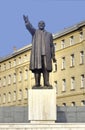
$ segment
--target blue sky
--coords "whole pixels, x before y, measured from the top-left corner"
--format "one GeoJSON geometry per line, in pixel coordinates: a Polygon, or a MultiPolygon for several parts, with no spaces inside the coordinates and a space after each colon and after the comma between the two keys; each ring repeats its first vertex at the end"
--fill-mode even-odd
{"type": "Polygon", "coordinates": [[[0,0],[0,57],[2,57],[12,53],[13,51],[13,47],[16,46],[17,48],[18,49],[23,47],[26,45],[31,43],[31,36],[27,30],[26,30],[23,19],[23,14],[28,15],[30,21],[36,29],[37,27],[37,25],[40,20],[44,20],[46,24],[46,30],[54,34],[64,29],[80,22],[85,20],[85,0],[0,0]]]}

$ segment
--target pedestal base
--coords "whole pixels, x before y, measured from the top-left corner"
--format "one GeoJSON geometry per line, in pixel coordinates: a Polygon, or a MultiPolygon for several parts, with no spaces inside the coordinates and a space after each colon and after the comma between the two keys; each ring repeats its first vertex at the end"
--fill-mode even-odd
{"type": "Polygon", "coordinates": [[[36,122],[40,123],[38,122],[45,122],[46,124],[46,120],[48,122],[53,122],[51,123],[55,122],[56,118],[56,90],[54,89],[30,89],[29,92],[28,96],[29,95],[28,99],[30,100],[28,102],[29,108],[28,112],[29,111],[28,115],[29,113],[28,118],[29,120],[34,123],[34,122],[38,123],[36,122]]]}

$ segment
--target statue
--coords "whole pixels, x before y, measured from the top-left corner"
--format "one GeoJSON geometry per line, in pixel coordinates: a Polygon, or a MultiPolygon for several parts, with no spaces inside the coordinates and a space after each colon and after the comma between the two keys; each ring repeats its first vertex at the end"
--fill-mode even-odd
{"type": "Polygon", "coordinates": [[[52,88],[52,85],[49,84],[49,74],[52,70],[52,58],[54,63],[55,62],[56,62],[54,49],[53,40],[52,34],[46,31],[45,28],[45,23],[44,21],[40,21],[38,24],[38,28],[40,29],[35,29],[30,22],[28,18],[28,16],[23,15],[23,18],[25,22],[25,25],[28,31],[31,33],[32,37],[32,48],[31,52],[30,65],[30,70],[34,73],[35,81],[35,86],[34,84],[33,88],[42,88],[40,84],[41,73],[43,73],[44,85],[45,88],[52,88]]]}

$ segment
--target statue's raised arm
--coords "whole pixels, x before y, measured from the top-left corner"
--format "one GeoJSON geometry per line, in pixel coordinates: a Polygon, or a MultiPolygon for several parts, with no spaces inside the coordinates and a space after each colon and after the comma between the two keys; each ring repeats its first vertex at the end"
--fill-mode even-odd
{"type": "Polygon", "coordinates": [[[27,29],[31,34],[32,35],[34,35],[36,30],[32,25],[29,20],[28,16],[23,15],[23,20],[24,18],[25,25],[27,29]]]}

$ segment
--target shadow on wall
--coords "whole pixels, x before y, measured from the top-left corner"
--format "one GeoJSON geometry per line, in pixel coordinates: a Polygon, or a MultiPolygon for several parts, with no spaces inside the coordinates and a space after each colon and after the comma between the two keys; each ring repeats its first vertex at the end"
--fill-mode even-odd
{"type": "Polygon", "coordinates": [[[59,107],[58,105],[57,110],[57,122],[63,123],[61,122],[72,123],[85,123],[85,106],[77,106],[71,107],[73,106],[67,107],[69,106],[59,107]]]}
{"type": "Polygon", "coordinates": [[[57,115],[56,120],[57,118],[56,123],[58,122],[62,122],[61,123],[67,122],[66,115],[67,108],[65,107],[57,107],[56,111],[57,109],[57,115]]]}

